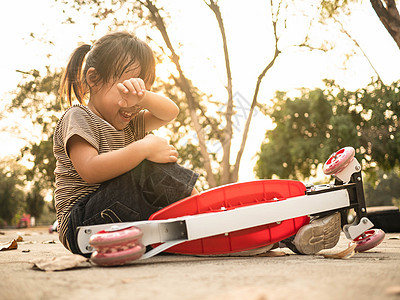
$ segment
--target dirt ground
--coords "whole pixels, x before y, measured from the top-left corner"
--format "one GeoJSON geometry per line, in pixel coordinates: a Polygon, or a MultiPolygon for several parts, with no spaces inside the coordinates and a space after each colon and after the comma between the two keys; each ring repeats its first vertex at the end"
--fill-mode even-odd
{"type": "MultiPolygon", "coordinates": [[[[0,251],[0,299],[6,300],[11,299],[143,299],[157,300],[180,299],[233,300],[237,299],[262,300],[293,299],[400,299],[400,234],[392,233],[387,235],[381,245],[365,253],[357,253],[349,259],[327,259],[319,255],[309,256],[296,255],[287,249],[278,249],[273,251],[284,251],[287,255],[279,257],[200,257],[173,255],[163,255],[117,267],[101,267],[85,263],[83,267],[62,271],[47,272],[33,269],[31,261],[38,258],[48,258],[69,255],[58,240],[57,234],[49,234],[46,228],[32,228],[19,230],[1,230],[0,243],[6,242],[21,236],[24,240],[19,243],[17,250],[0,251]]],[[[348,243],[343,235],[335,248],[323,253],[336,253],[346,248],[348,243]]]]}

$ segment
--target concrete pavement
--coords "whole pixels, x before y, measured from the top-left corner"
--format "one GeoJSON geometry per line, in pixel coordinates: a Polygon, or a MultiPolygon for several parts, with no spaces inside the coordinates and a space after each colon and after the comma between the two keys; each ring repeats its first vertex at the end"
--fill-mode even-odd
{"type": "MultiPolygon", "coordinates": [[[[400,299],[400,234],[392,233],[387,235],[381,245],[365,253],[357,253],[349,259],[326,259],[319,255],[309,256],[296,255],[287,249],[276,249],[284,252],[288,255],[277,257],[200,257],[173,255],[164,255],[118,267],[101,267],[88,264],[81,268],[63,271],[47,272],[32,269],[30,261],[36,258],[48,258],[69,255],[68,251],[59,243],[57,234],[49,234],[46,228],[30,228],[21,230],[1,230],[0,242],[5,242],[15,238],[19,235],[23,237],[23,242],[18,243],[18,250],[0,251],[0,299],[86,299],[149,299],[153,300],[182,299],[231,299],[267,300],[291,299],[400,299]]],[[[327,250],[323,253],[335,253],[345,249],[348,243],[343,234],[335,249],[327,250]]]]}

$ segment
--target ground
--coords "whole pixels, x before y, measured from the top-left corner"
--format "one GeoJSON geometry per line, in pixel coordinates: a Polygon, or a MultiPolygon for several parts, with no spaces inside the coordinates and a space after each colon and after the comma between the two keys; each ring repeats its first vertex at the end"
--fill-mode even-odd
{"type": "MultiPolygon", "coordinates": [[[[22,236],[23,241],[19,243],[17,250],[0,251],[0,299],[6,300],[11,299],[113,299],[158,300],[179,299],[204,300],[240,299],[257,300],[303,299],[400,299],[400,234],[396,233],[387,234],[381,245],[365,253],[357,253],[349,259],[328,259],[318,255],[308,256],[296,255],[287,249],[278,249],[273,251],[283,251],[288,255],[277,257],[200,257],[173,255],[164,255],[118,267],[102,267],[86,264],[80,268],[62,271],[48,272],[33,269],[31,261],[37,258],[46,258],[57,257],[70,254],[58,240],[57,233],[49,234],[46,228],[29,228],[18,230],[1,230],[0,243],[22,236]]],[[[343,235],[335,248],[324,253],[335,253],[347,248],[348,242],[343,235]]]]}

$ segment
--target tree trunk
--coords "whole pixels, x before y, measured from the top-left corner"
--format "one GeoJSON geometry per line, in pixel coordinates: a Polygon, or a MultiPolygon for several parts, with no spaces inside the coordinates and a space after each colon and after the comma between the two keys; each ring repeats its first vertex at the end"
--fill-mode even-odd
{"type": "Polygon", "coordinates": [[[276,46],[274,57],[267,66],[260,74],[257,81],[255,90],[248,118],[246,121],[245,127],[242,138],[241,146],[237,156],[233,172],[232,177],[233,182],[236,182],[238,179],[238,175],[239,171],[240,163],[244,150],[247,140],[248,133],[254,110],[257,103],[257,100],[258,94],[262,79],[264,78],[267,72],[273,65],[280,52],[276,46]]]}
{"type": "Polygon", "coordinates": [[[230,155],[233,133],[232,125],[233,105],[232,78],[226,37],[225,30],[220,9],[217,3],[211,0],[209,5],[206,1],[206,3],[209,7],[214,13],[218,22],[218,23],[222,38],[226,69],[227,77],[227,85],[228,99],[226,111],[225,116],[226,124],[221,141],[223,152],[223,156],[221,166],[221,180],[220,184],[232,183],[231,174],[230,155]]]}
{"type": "Polygon", "coordinates": [[[396,6],[395,0],[370,0],[372,6],[378,16],[380,20],[394,40],[400,49],[400,16],[398,10],[396,6]],[[385,5],[382,3],[385,2],[385,5]]]}

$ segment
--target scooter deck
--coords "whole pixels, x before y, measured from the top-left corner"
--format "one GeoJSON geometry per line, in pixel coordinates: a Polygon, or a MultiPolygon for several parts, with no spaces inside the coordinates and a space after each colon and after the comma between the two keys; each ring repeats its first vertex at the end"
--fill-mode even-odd
{"type": "MultiPolygon", "coordinates": [[[[306,192],[306,188],[304,184],[298,181],[290,180],[259,180],[254,181],[227,185],[215,188],[181,200],[168,206],[152,215],[149,220],[162,220],[206,213],[210,213],[221,212],[252,205],[271,202],[285,201],[289,197],[304,196],[306,192]]],[[[197,255],[207,255],[226,254],[239,252],[266,246],[280,241],[295,234],[302,226],[309,223],[309,216],[301,216],[295,218],[218,235],[185,242],[168,249],[167,252],[173,253],[197,255]]]]}

